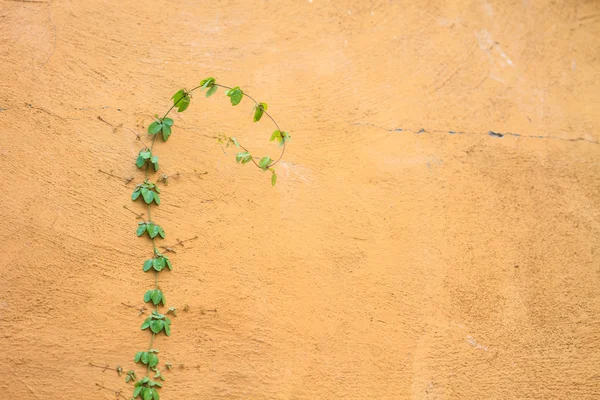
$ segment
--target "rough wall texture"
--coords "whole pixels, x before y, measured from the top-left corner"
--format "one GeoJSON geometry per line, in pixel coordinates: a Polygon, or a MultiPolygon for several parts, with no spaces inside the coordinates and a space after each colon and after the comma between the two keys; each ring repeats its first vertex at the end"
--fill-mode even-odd
{"type": "Polygon", "coordinates": [[[220,132],[235,135],[258,152],[276,151],[268,142],[271,126],[251,123],[249,101],[232,109],[221,91],[209,101],[197,95],[188,112],[176,116],[174,133],[168,144],[156,146],[166,172],[179,175],[165,189],[155,217],[167,231],[167,244],[198,235],[172,256],[176,269],[160,278],[170,304],[190,309],[175,319],[172,338],[156,340],[163,358],[176,366],[162,392],[163,399],[600,399],[600,240],[599,109],[600,4],[596,1],[292,1],[34,1],[0,1],[0,132],[2,288],[0,292],[0,397],[7,399],[112,399],[114,395],[94,385],[127,389],[115,373],[88,366],[89,361],[132,368],[132,355],[147,346],[148,336],[138,330],[142,317],[122,303],[138,306],[153,279],[140,270],[150,244],[135,237],[136,219],[123,205],[143,213],[144,207],[129,200],[132,186],[143,178],[132,163],[140,145],[131,132],[144,132],[154,113],[166,110],[173,91],[212,74],[224,83],[238,84],[264,102],[293,137],[275,189],[262,172],[236,165],[231,154],[225,157],[211,137],[220,132]],[[98,170],[135,179],[129,185],[98,170]],[[501,137],[487,132],[514,133],[501,137]]]}

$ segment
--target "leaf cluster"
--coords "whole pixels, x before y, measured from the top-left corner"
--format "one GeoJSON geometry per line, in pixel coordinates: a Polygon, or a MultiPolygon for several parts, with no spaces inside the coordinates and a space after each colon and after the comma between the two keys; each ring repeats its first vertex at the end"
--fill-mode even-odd
{"type": "Polygon", "coordinates": [[[166,266],[172,271],[172,264],[168,257],[161,253],[156,253],[156,257],[146,260],[143,265],[143,271],[146,272],[152,269],[158,272],[162,271],[166,266]]]}
{"type": "Polygon", "coordinates": [[[136,353],[134,360],[137,363],[141,363],[150,367],[151,368],[155,367],[159,364],[159,359],[157,354],[158,350],[151,349],[149,350],[136,353]]]}
{"type": "Polygon", "coordinates": [[[160,400],[159,394],[157,390],[158,387],[162,387],[161,383],[153,381],[148,377],[143,378],[135,383],[135,388],[133,394],[133,399],[139,398],[143,400],[160,400]]]}
{"type": "Polygon", "coordinates": [[[138,227],[136,233],[138,237],[143,235],[146,231],[151,238],[155,238],[158,234],[161,238],[165,238],[165,233],[163,229],[158,225],[151,222],[138,222],[138,227]]]}
{"type": "Polygon", "coordinates": [[[166,305],[166,298],[161,290],[157,289],[153,289],[147,291],[144,296],[144,302],[151,302],[155,305],[159,305],[161,302],[165,307],[166,305]]]}
{"type": "Polygon", "coordinates": [[[138,156],[136,160],[136,166],[139,168],[143,168],[147,163],[151,163],[153,166],[155,171],[158,171],[159,167],[158,162],[158,156],[156,156],[152,155],[151,150],[146,148],[139,152],[138,156]]]}
{"type": "Polygon", "coordinates": [[[135,201],[141,195],[146,204],[150,204],[154,201],[158,206],[160,203],[160,190],[155,184],[145,180],[143,184],[138,184],[135,188],[132,194],[132,200],[135,201]]]}
{"type": "Polygon", "coordinates": [[[150,316],[146,318],[141,326],[141,330],[149,329],[155,334],[157,334],[164,330],[165,334],[170,337],[171,329],[170,331],[171,320],[163,314],[161,314],[154,310],[150,316]]]}
{"type": "Polygon", "coordinates": [[[155,135],[162,131],[163,141],[167,141],[171,134],[171,128],[173,124],[173,120],[170,118],[158,118],[158,116],[155,116],[155,121],[148,126],[148,133],[151,135],[155,135]]]}

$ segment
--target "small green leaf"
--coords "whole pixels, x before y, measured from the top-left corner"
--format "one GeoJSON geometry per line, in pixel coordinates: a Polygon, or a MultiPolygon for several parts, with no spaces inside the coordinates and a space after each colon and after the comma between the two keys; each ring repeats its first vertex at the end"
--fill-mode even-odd
{"type": "Polygon", "coordinates": [[[164,230],[160,227],[158,227],[158,233],[163,239],[165,238],[165,234],[164,230]]]}
{"type": "Polygon", "coordinates": [[[270,157],[264,157],[262,158],[261,158],[258,164],[259,167],[264,170],[268,170],[267,169],[272,161],[270,157]]]}
{"type": "Polygon", "coordinates": [[[141,155],[138,155],[137,159],[136,160],[136,165],[138,168],[142,168],[146,161],[141,155]]]}
{"type": "Polygon", "coordinates": [[[158,364],[159,360],[157,355],[152,353],[149,354],[148,364],[151,368],[156,366],[158,364]]]}
{"type": "Polygon", "coordinates": [[[149,388],[144,388],[146,389],[143,394],[143,400],[152,400],[154,390],[149,388]]]}
{"type": "Polygon", "coordinates": [[[172,126],[173,124],[173,120],[170,118],[164,118],[162,121],[163,124],[165,125],[172,126]]]}
{"type": "MultiPolygon", "coordinates": [[[[143,271],[146,272],[152,267],[152,264],[153,260],[151,259],[149,259],[145,261],[143,265],[143,271]]],[[[144,300],[147,301],[149,300],[144,300]]]]}
{"type": "MultiPolygon", "coordinates": [[[[190,97],[186,96],[178,103],[178,112],[182,112],[186,110],[188,107],[190,103],[190,97]]],[[[164,132],[163,130],[163,134],[164,136],[164,132]]]]}
{"type": "Polygon", "coordinates": [[[172,270],[172,264],[170,260],[166,257],[165,256],[165,260],[167,267],[170,269],[168,270],[172,270]]]}
{"type": "Polygon", "coordinates": [[[256,107],[254,115],[254,122],[257,122],[261,119],[264,112],[260,107],[256,107]]]}
{"type": "Polygon", "coordinates": [[[136,233],[138,237],[144,234],[144,231],[145,233],[147,229],[147,225],[146,224],[142,224],[140,225],[139,225],[136,231],[136,233]]]}
{"type": "Polygon", "coordinates": [[[154,390],[153,393],[153,400],[160,400],[160,398],[159,394],[157,390],[154,390]]]}
{"type": "Polygon", "coordinates": [[[142,158],[147,159],[151,157],[151,152],[146,150],[147,151],[141,150],[139,154],[142,158]]]}
{"type": "Polygon", "coordinates": [[[154,197],[154,192],[151,191],[145,188],[142,188],[141,190],[144,201],[148,204],[149,204],[153,201],[154,197]]]}
{"type": "Polygon", "coordinates": [[[141,391],[144,387],[142,386],[137,386],[133,393],[134,400],[139,395],[141,391]]]}
{"type": "Polygon", "coordinates": [[[266,111],[268,107],[266,103],[261,102],[255,107],[254,122],[258,122],[261,119],[264,112],[265,111],[266,111]]]}
{"type": "Polygon", "coordinates": [[[148,364],[149,354],[148,352],[142,352],[141,359],[142,363],[147,364],[148,364]]]}
{"type": "Polygon", "coordinates": [[[154,305],[158,305],[162,299],[162,293],[158,290],[154,290],[151,297],[152,301],[154,305]]]}
{"type": "Polygon", "coordinates": [[[152,238],[156,237],[158,233],[158,228],[156,225],[152,224],[150,225],[149,225],[147,229],[150,236],[152,238]]]}
{"type": "Polygon", "coordinates": [[[165,325],[163,320],[156,320],[151,323],[150,327],[152,331],[153,332],[157,334],[161,331],[162,331],[165,325]]]}
{"type": "Polygon", "coordinates": [[[184,89],[181,89],[172,97],[174,106],[175,105],[177,105],[180,100],[186,96],[186,93],[184,89]]]}
{"type": "Polygon", "coordinates": [[[132,196],[132,200],[134,201],[140,196],[141,192],[139,187],[138,187],[133,191],[132,196]]]}
{"type": "Polygon", "coordinates": [[[201,85],[202,89],[207,89],[205,88],[212,87],[215,83],[215,78],[211,77],[204,79],[200,82],[200,87],[201,85]]]}
{"type": "Polygon", "coordinates": [[[170,136],[171,134],[171,127],[168,125],[164,124],[162,128],[162,136],[164,141],[166,142],[170,136]]]}
{"type": "Polygon", "coordinates": [[[272,186],[275,186],[276,184],[277,179],[277,175],[273,172],[272,174],[271,181],[272,186]]]}
{"type": "Polygon", "coordinates": [[[158,163],[159,158],[157,157],[159,156],[152,156],[150,160],[152,164],[153,163],[158,163]]]}
{"type": "MultiPolygon", "coordinates": [[[[145,293],[144,298],[144,302],[149,302],[151,299],[154,291],[153,290],[149,290],[145,293]]],[[[148,262],[149,261],[151,266],[151,260],[148,260],[144,263],[144,270],[146,271],[145,267],[148,262]]]]}
{"type": "Polygon", "coordinates": [[[164,292],[161,296],[161,301],[164,307],[165,305],[166,307],[166,298],[164,294],[164,292]]]}
{"type": "Polygon", "coordinates": [[[170,336],[171,332],[170,325],[170,320],[167,319],[167,320],[164,325],[165,334],[168,336],[170,336]]]}
{"type": "Polygon", "coordinates": [[[137,352],[134,359],[134,363],[135,361],[136,363],[140,361],[141,360],[142,352],[137,352]]]}
{"type": "Polygon", "coordinates": [[[281,138],[281,131],[277,130],[275,130],[272,134],[270,138],[270,141],[272,141],[276,139],[280,140],[281,138]]]}
{"type": "Polygon", "coordinates": [[[243,97],[243,91],[237,86],[228,91],[226,94],[230,99],[232,105],[234,106],[238,105],[241,101],[243,97]]]}
{"type": "Polygon", "coordinates": [[[156,122],[151,123],[148,128],[148,133],[152,135],[154,135],[160,131],[162,127],[162,124],[158,122],[154,121],[156,122]]]}
{"type": "Polygon", "coordinates": [[[162,271],[163,268],[164,270],[165,265],[165,261],[164,257],[160,257],[156,259],[156,263],[154,264],[154,268],[158,271],[162,271]]]}
{"type": "Polygon", "coordinates": [[[206,95],[207,98],[213,95],[217,90],[218,86],[214,85],[207,90],[206,95]]]}

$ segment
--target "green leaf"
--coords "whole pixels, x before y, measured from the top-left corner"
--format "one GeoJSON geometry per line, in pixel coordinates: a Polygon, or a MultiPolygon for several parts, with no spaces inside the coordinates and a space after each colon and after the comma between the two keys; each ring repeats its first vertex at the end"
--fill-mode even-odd
{"type": "Polygon", "coordinates": [[[207,98],[213,95],[217,90],[218,86],[214,85],[207,90],[206,95],[207,98]]]}
{"type": "Polygon", "coordinates": [[[157,334],[161,331],[162,331],[165,325],[163,320],[156,320],[151,323],[150,327],[152,331],[153,332],[157,334]]]}
{"type": "Polygon", "coordinates": [[[177,103],[186,96],[186,93],[184,89],[180,89],[172,98],[173,100],[173,104],[175,105],[179,104],[177,103]]]}
{"type": "Polygon", "coordinates": [[[208,88],[213,86],[215,82],[215,78],[211,77],[204,79],[200,82],[200,86],[204,89],[208,88]]]}
{"type": "Polygon", "coordinates": [[[268,107],[266,103],[261,102],[255,107],[254,122],[258,122],[261,119],[264,112],[265,111],[266,111],[268,107]]]}
{"type": "Polygon", "coordinates": [[[134,363],[135,361],[136,363],[140,361],[141,360],[142,352],[137,352],[134,359],[134,363]]]}
{"type": "Polygon", "coordinates": [[[143,386],[140,386],[136,387],[136,388],[133,393],[133,398],[135,399],[139,395],[141,391],[144,387],[143,386]]]}
{"type": "Polygon", "coordinates": [[[162,136],[164,141],[166,142],[170,136],[171,134],[171,128],[170,126],[165,124],[162,128],[162,136]]]}
{"type": "Polygon", "coordinates": [[[275,186],[276,184],[277,179],[277,175],[273,172],[272,174],[271,181],[272,186],[275,186]]]}
{"type": "Polygon", "coordinates": [[[173,120],[170,118],[164,118],[162,121],[163,125],[165,125],[172,126],[173,124],[173,120]]]}
{"type": "Polygon", "coordinates": [[[165,265],[165,261],[164,257],[160,257],[156,259],[156,261],[154,267],[157,271],[161,271],[164,269],[165,265]]]}
{"type": "Polygon", "coordinates": [[[141,356],[141,359],[142,363],[147,364],[148,364],[149,354],[148,352],[143,352],[141,356]]]}
{"type": "Polygon", "coordinates": [[[149,388],[144,388],[146,389],[143,394],[143,400],[152,400],[153,395],[152,394],[154,390],[149,388]]]}
{"type": "MultiPolygon", "coordinates": [[[[190,103],[190,97],[186,96],[178,103],[178,112],[182,112],[186,110],[188,107],[190,103]]],[[[163,134],[164,136],[164,132],[163,130],[163,134]]]]}
{"type": "Polygon", "coordinates": [[[165,238],[165,234],[164,230],[160,227],[158,227],[158,233],[163,239],[165,238]]]}
{"type": "MultiPolygon", "coordinates": [[[[153,393],[153,400],[160,400],[160,398],[159,394],[157,390],[154,390],[153,393]]],[[[162,379],[162,376],[161,377],[162,379]]]]}
{"type": "Polygon", "coordinates": [[[153,195],[154,201],[157,205],[160,205],[160,197],[158,193],[154,193],[153,191],[153,195]]]}
{"type": "Polygon", "coordinates": [[[271,136],[270,139],[270,141],[277,139],[280,141],[281,137],[281,131],[279,130],[275,130],[271,136]]]}
{"type": "Polygon", "coordinates": [[[141,150],[139,154],[142,158],[147,159],[151,157],[151,152],[146,150],[147,151],[141,150]]]}
{"type": "Polygon", "coordinates": [[[136,165],[138,168],[142,168],[146,161],[141,155],[138,155],[137,159],[136,160],[136,165]]]}
{"type": "Polygon", "coordinates": [[[149,224],[148,227],[148,233],[152,239],[153,238],[157,236],[156,235],[158,234],[158,226],[153,224],[149,224]]]}
{"type": "MultiPolygon", "coordinates": [[[[152,267],[153,260],[151,259],[149,259],[145,261],[143,265],[143,271],[146,272],[152,267]]],[[[144,300],[147,301],[149,300],[144,300]]]]}
{"type": "Polygon", "coordinates": [[[226,94],[230,99],[232,105],[234,106],[238,105],[241,101],[243,97],[243,93],[241,89],[237,86],[228,91],[226,94]]]}
{"type": "Polygon", "coordinates": [[[158,305],[162,299],[162,293],[158,290],[154,290],[151,297],[152,301],[154,305],[158,305]]]}
{"type": "Polygon", "coordinates": [[[239,152],[241,153],[237,153],[236,158],[236,162],[239,163],[243,161],[246,157],[250,156],[250,153],[248,152],[239,152]]]}
{"type": "Polygon", "coordinates": [[[156,121],[152,123],[151,123],[148,128],[148,132],[149,134],[154,135],[160,131],[162,127],[162,124],[156,121]]]}
{"type": "Polygon", "coordinates": [[[149,356],[149,362],[148,364],[151,368],[156,366],[158,364],[159,360],[157,355],[152,353],[149,356]]]}
{"type": "Polygon", "coordinates": [[[154,164],[158,163],[159,158],[157,157],[159,156],[152,156],[150,160],[152,164],[153,163],[154,164]]]}
{"type": "Polygon", "coordinates": [[[168,322],[165,322],[164,327],[165,334],[168,336],[170,336],[171,332],[170,325],[170,320],[167,319],[168,322]]]}
{"type": "MultiPolygon", "coordinates": [[[[149,302],[151,299],[153,294],[153,290],[149,290],[145,293],[144,298],[144,302],[149,302]]],[[[147,260],[144,264],[144,269],[145,267],[147,262],[152,260],[147,260]]],[[[151,265],[151,262],[150,263],[151,265]]]]}
{"type": "Polygon", "coordinates": [[[139,187],[138,187],[133,191],[132,196],[132,200],[134,201],[140,196],[141,192],[139,187]]]}
{"type": "Polygon", "coordinates": [[[170,260],[166,257],[165,256],[165,260],[167,267],[170,269],[168,270],[172,270],[172,264],[170,260]]]}
{"type": "Polygon", "coordinates": [[[166,307],[166,298],[164,294],[164,292],[161,296],[161,301],[164,307],[165,305],[166,307]]]}
{"type": "Polygon", "coordinates": [[[261,158],[258,164],[259,167],[264,170],[268,170],[267,169],[272,161],[270,157],[264,157],[262,158],[261,158]]]}
{"type": "Polygon", "coordinates": [[[145,202],[148,204],[149,204],[153,201],[154,197],[154,192],[151,191],[145,188],[142,188],[141,191],[143,197],[145,202]]]}
{"type": "Polygon", "coordinates": [[[136,231],[136,233],[138,237],[144,234],[144,231],[145,233],[147,229],[147,225],[146,224],[142,224],[140,225],[139,225],[136,231]]]}

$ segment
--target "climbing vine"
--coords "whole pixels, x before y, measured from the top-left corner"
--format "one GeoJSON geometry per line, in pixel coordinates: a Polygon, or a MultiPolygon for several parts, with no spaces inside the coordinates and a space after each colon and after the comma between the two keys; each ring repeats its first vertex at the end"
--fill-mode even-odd
{"type": "MultiPolygon", "coordinates": [[[[145,376],[138,378],[133,370],[127,372],[125,380],[134,384],[132,399],[153,400],[160,400],[159,389],[164,378],[159,367],[159,351],[154,348],[155,339],[160,335],[171,336],[171,320],[167,315],[174,312],[174,307],[168,308],[166,312],[160,313],[167,305],[166,297],[159,284],[159,275],[166,267],[170,270],[174,267],[168,256],[160,252],[159,248],[165,247],[156,245],[156,240],[165,238],[166,234],[162,227],[152,219],[152,208],[161,205],[159,182],[167,180],[158,178],[156,182],[151,182],[151,173],[159,172],[159,158],[154,151],[156,141],[159,136],[164,143],[171,137],[174,120],[168,116],[172,111],[183,112],[189,107],[192,99],[192,93],[198,90],[204,91],[207,98],[215,94],[219,88],[225,89],[232,106],[237,106],[245,96],[254,102],[253,115],[254,122],[259,122],[265,115],[272,121],[276,128],[270,137],[270,141],[277,141],[281,149],[280,154],[276,160],[266,156],[257,158],[245,147],[240,144],[236,138],[222,135],[217,138],[218,143],[226,147],[234,146],[239,149],[236,155],[236,162],[242,165],[251,163],[263,171],[271,172],[271,184],[276,185],[277,175],[274,166],[281,160],[290,137],[286,131],[281,130],[274,118],[267,111],[268,107],[266,103],[257,101],[246,93],[239,87],[229,87],[218,83],[211,77],[201,81],[199,85],[190,90],[182,89],[176,92],[172,98],[173,103],[167,112],[160,118],[157,114],[154,121],[148,127],[148,133],[151,137],[150,145],[143,148],[139,153],[135,161],[136,166],[144,171],[144,181],[135,187],[131,197],[133,201],[142,201],[146,204],[148,219],[138,222],[136,233],[138,237],[148,236],[153,247],[152,258],[145,260],[142,266],[142,271],[154,273],[154,287],[145,292],[143,299],[153,310],[141,325],[141,330],[149,332],[150,336],[148,349],[136,353],[133,361],[146,367],[145,376]]],[[[170,364],[165,363],[165,368],[170,369],[170,364]]]]}

